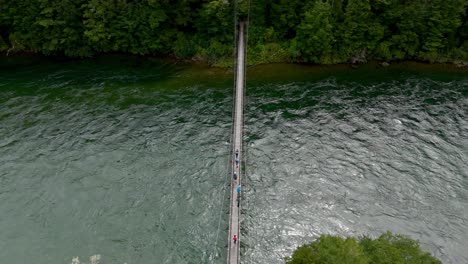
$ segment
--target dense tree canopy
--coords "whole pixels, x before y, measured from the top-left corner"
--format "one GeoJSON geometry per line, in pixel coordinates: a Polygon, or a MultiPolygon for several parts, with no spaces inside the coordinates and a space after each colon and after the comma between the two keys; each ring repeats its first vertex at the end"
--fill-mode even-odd
{"type": "Polygon", "coordinates": [[[323,235],[314,242],[302,246],[295,250],[292,256],[286,259],[286,264],[319,264],[323,263],[334,264],[407,264],[413,263],[416,264],[439,264],[442,262],[420,249],[418,242],[407,237],[386,232],[376,239],[372,239],[365,237],[359,239],[353,238],[345,238],[323,235]]]}
{"type": "Polygon", "coordinates": [[[0,0],[0,51],[28,51],[54,55],[79,56],[90,56],[105,52],[120,52],[144,55],[174,55],[180,58],[200,58],[215,63],[232,56],[234,37],[234,15],[240,20],[249,18],[249,62],[254,63],[277,61],[298,61],[320,63],[364,62],[369,59],[392,60],[412,59],[434,61],[468,60],[468,0],[250,0],[59,0],[0,0]]]}

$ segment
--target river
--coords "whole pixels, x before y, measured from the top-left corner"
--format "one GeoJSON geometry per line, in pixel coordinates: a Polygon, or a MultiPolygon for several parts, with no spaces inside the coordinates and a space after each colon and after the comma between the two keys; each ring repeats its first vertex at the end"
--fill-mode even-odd
{"type": "MultiPolygon", "coordinates": [[[[100,259],[100,263],[225,263],[228,216],[226,184],[231,121],[233,74],[226,70],[154,60],[113,56],[94,60],[53,62],[45,59],[12,60],[0,65],[0,256],[3,263],[71,263],[77,256],[82,263],[91,263],[90,258],[100,259]]],[[[368,65],[353,70],[345,66],[326,67],[276,64],[249,68],[247,77],[246,134],[246,176],[243,182],[242,263],[279,263],[299,245],[311,241],[320,234],[377,236],[388,230],[418,239],[423,247],[446,263],[467,263],[468,215],[468,76],[466,71],[408,63],[384,68],[368,65]]]]}

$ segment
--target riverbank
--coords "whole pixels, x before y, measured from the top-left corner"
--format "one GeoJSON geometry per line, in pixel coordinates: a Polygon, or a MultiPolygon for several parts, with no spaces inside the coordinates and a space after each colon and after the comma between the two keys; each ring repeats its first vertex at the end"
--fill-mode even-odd
{"type": "MultiPolygon", "coordinates": [[[[62,56],[48,56],[30,52],[20,52],[7,56],[5,52],[0,54],[0,68],[13,67],[24,65],[33,65],[47,61],[54,62],[68,62],[73,61],[77,62],[88,61],[97,61],[109,59],[121,61],[132,61],[136,66],[142,64],[154,62],[164,62],[173,64],[194,65],[201,67],[212,68],[218,68],[230,71],[234,62],[232,58],[228,58],[212,61],[198,57],[194,57],[190,59],[181,59],[174,56],[141,56],[122,53],[113,53],[101,54],[96,56],[83,58],[73,58],[62,56]]],[[[388,61],[371,60],[365,63],[357,64],[348,63],[328,64],[316,64],[300,62],[288,60],[277,60],[255,61],[247,57],[247,66],[251,67],[254,66],[284,64],[292,64],[300,66],[322,67],[339,69],[348,68],[352,69],[365,68],[385,68],[402,67],[417,68],[423,70],[459,71],[461,72],[468,71],[468,61],[461,61],[457,60],[443,63],[431,63],[426,61],[412,60],[393,61],[387,62],[388,61]]]]}

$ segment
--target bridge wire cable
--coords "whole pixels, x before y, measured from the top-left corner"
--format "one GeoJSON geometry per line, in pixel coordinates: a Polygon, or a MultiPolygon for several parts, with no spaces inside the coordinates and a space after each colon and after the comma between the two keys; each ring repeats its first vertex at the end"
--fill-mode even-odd
{"type": "MultiPolygon", "coordinates": [[[[244,90],[242,94],[242,126],[241,133],[242,141],[241,139],[242,144],[241,148],[242,154],[244,173],[239,172],[242,176],[244,182],[244,186],[247,186],[247,156],[247,146],[245,143],[245,130],[246,132],[245,123],[245,111],[247,88],[247,54],[249,39],[249,28],[250,18],[251,0],[249,0],[249,7],[247,13],[247,22],[242,24],[245,25],[244,32],[245,30],[244,47],[244,66],[243,68],[244,72],[242,73],[244,77],[243,84],[244,90]]],[[[241,191],[241,205],[239,205],[239,222],[243,220],[242,213],[242,188],[241,191]]],[[[240,235],[241,234],[240,230],[241,226],[239,223],[238,227],[239,229],[237,233],[240,235]]],[[[239,183],[240,181],[240,174],[239,176],[239,183]]]]}
{"type": "MultiPolygon", "coordinates": [[[[238,40],[239,36],[238,29],[237,0],[234,0],[234,40],[233,73],[234,78],[233,93],[233,108],[232,125],[233,129],[232,132],[233,138],[236,134],[235,125],[236,107],[237,84],[237,62],[238,40]]],[[[229,262],[231,248],[229,246],[229,242],[231,238],[231,231],[232,233],[231,226],[231,217],[229,217],[228,230],[229,228],[228,235],[228,247],[227,262],[229,262]]],[[[229,204],[229,215],[232,216],[232,202],[230,199],[229,204]]],[[[234,142],[231,146],[231,159],[234,154],[234,142]]],[[[233,178],[231,178],[230,190],[231,194],[234,182],[233,178]]],[[[231,173],[235,170],[233,163],[231,161],[231,173]]],[[[240,179],[241,176],[239,172],[238,178],[240,179]]]]}
{"type": "MultiPolygon", "coordinates": [[[[231,125],[231,130],[228,148],[229,152],[227,164],[225,171],[227,171],[223,185],[223,193],[219,212],[218,223],[215,242],[213,251],[214,251],[212,259],[212,263],[214,263],[219,236],[219,233],[221,224],[223,208],[223,204],[225,199],[226,191],[230,176],[231,172],[230,168],[232,164],[232,159],[234,152],[232,144],[233,140],[234,130],[235,105],[236,85],[236,72],[237,71],[233,70],[234,79],[233,96],[233,101],[231,109],[232,116],[231,119],[232,120],[231,125]]],[[[237,45],[237,2],[238,1],[234,0],[233,16],[234,32],[234,50],[233,54],[234,59],[233,68],[234,70],[236,65],[237,45]]],[[[229,189],[231,189],[231,184],[229,184],[229,189]]],[[[230,202],[229,205],[230,208],[230,202]]]]}
{"type": "MultiPolygon", "coordinates": [[[[245,105],[247,105],[247,83],[246,85],[247,77],[246,79],[247,71],[248,60],[247,56],[248,52],[249,32],[250,20],[251,4],[251,0],[249,0],[248,7],[247,20],[246,27],[245,31],[246,31],[245,45],[244,54],[244,83],[243,104],[243,108],[245,111],[245,105]]],[[[247,183],[251,183],[248,179],[248,168],[247,163],[248,147],[245,143],[246,138],[243,136],[244,156],[243,154],[244,160],[244,182],[245,182],[244,186],[247,186],[247,183]]],[[[247,129],[245,125],[245,112],[244,110],[243,112],[243,124],[244,124],[242,133],[246,136],[246,131],[247,129]]],[[[250,260],[251,262],[251,257],[250,260]]]]}
{"type": "MultiPolygon", "coordinates": [[[[234,53],[233,62],[234,60],[233,67],[234,82],[233,91],[233,119],[232,117],[233,123],[233,136],[236,136],[235,122],[236,110],[237,86],[237,68],[238,60],[237,62],[238,53],[237,55],[238,47],[238,41],[239,37],[238,24],[239,26],[238,19],[237,11],[238,5],[238,1],[234,0],[235,5],[234,12],[235,13],[234,20],[234,53]]],[[[231,227],[232,225],[231,220],[233,219],[229,216],[229,227],[228,225],[229,231],[228,240],[230,242],[232,232],[231,227]]],[[[230,199],[229,204],[229,213],[231,217],[232,214],[232,202],[230,199]]],[[[234,182],[233,178],[231,178],[231,183],[230,190],[231,194],[234,182]]],[[[231,248],[228,246],[228,263],[229,261],[231,248]]],[[[235,170],[233,162],[231,164],[231,171],[235,170]]],[[[234,153],[234,144],[232,144],[232,150],[234,153]]],[[[241,176],[239,172],[238,178],[240,181],[241,176]]]]}
{"type": "MultiPolygon", "coordinates": [[[[235,16],[234,26],[235,38],[235,43],[234,62],[233,66],[234,82],[234,86],[233,93],[234,91],[233,102],[234,106],[233,125],[233,134],[237,139],[237,131],[235,125],[235,119],[237,112],[235,106],[237,103],[237,80],[238,60],[237,62],[238,56],[238,46],[240,37],[239,36],[239,24],[237,12],[237,1],[235,0],[235,10],[234,8],[235,16]]],[[[232,228],[231,230],[232,223],[232,219],[233,218],[229,217],[229,234],[228,241],[230,241],[232,234],[232,228]]],[[[241,182],[241,164],[239,164],[239,172],[238,179],[239,185],[241,182]]],[[[233,190],[235,182],[231,177],[231,194],[233,194],[233,190]]],[[[230,199],[229,210],[230,215],[232,215],[232,200],[230,199]]],[[[231,249],[232,248],[228,247],[228,264],[230,260],[229,260],[231,253],[231,249]]],[[[239,244],[240,242],[240,234],[238,229],[236,233],[239,238],[239,244]]],[[[234,163],[232,163],[232,171],[235,171],[234,163]]],[[[239,151],[242,152],[242,146],[241,144],[239,151]]],[[[232,156],[234,155],[234,144],[232,150],[233,151],[232,156]]],[[[239,255],[236,260],[239,262],[239,255]]],[[[230,198],[234,200],[234,196],[230,198]]],[[[237,250],[237,254],[239,254],[239,250],[237,250]]],[[[242,153],[239,154],[242,155],[242,153]]]]}

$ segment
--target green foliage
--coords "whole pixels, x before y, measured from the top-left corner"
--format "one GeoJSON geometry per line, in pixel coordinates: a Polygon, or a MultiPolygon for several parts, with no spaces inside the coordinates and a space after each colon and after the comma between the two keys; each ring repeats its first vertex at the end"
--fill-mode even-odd
{"type": "Polygon", "coordinates": [[[286,264],[317,264],[321,263],[336,264],[427,264],[438,264],[442,263],[428,253],[421,250],[418,242],[407,237],[386,232],[376,239],[372,239],[368,237],[357,238],[343,238],[326,235],[322,235],[319,239],[314,242],[302,246],[295,250],[292,256],[286,259],[286,264]]]}
{"type": "Polygon", "coordinates": [[[453,44],[455,35],[456,31],[461,25],[461,16],[463,13],[463,0],[452,0],[450,5],[446,4],[444,0],[433,0],[432,5],[428,8],[430,15],[427,20],[427,30],[422,33],[424,43],[421,50],[424,52],[437,52],[444,49],[453,44]]]}
{"type": "Polygon", "coordinates": [[[159,31],[162,25],[168,18],[166,12],[159,2],[153,1],[108,1],[92,0],[84,5],[85,9],[83,14],[85,31],[84,35],[87,41],[95,50],[103,52],[118,51],[129,52],[135,54],[149,54],[164,51],[165,44],[174,39],[176,33],[166,29],[162,35],[159,31]]]}
{"type": "Polygon", "coordinates": [[[0,38],[0,51],[6,50],[8,48],[7,44],[3,41],[4,40],[0,38]]]}
{"type": "Polygon", "coordinates": [[[200,36],[206,39],[217,38],[219,39],[232,41],[233,31],[232,20],[231,10],[229,5],[225,1],[221,0],[215,0],[203,4],[198,14],[198,18],[196,22],[197,31],[199,32],[200,36]]]}
{"type": "Polygon", "coordinates": [[[274,30],[283,38],[294,38],[296,35],[297,25],[299,25],[301,21],[300,13],[303,6],[303,1],[297,0],[278,0],[273,2],[271,8],[271,16],[275,18],[275,21],[271,23],[274,27],[274,30]]]}
{"type": "Polygon", "coordinates": [[[401,5],[396,2],[391,2],[387,5],[386,9],[382,10],[383,14],[382,17],[383,19],[381,23],[387,23],[388,27],[385,31],[385,41],[381,42],[376,53],[377,57],[388,60],[395,59],[415,58],[420,47],[421,43],[421,39],[420,35],[425,29],[424,23],[425,23],[427,14],[422,4],[416,1],[405,4],[405,8],[401,8],[401,5]]]}
{"type": "Polygon", "coordinates": [[[317,241],[310,244],[299,247],[293,254],[292,258],[285,262],[288,264],[325,263],[360,264],[370,263],[368,257],[364,254],[363,250],[359,245],[357,240],[351,238],[343,239],[339,237],[327,236],[321,236],[317,241]]]}
{"type": "Polygon", "coordinates": [[[309,62],[322,63],[327,64],[332,62],[327,59],[332,55],[332,47],[334,39],[333,34],[333,27],[331,14],[332,12],[332,6],[327,0],[326,2],[318,1],[305,8],[304,18],[298,28],[297,33],[297,38],[298,46],[302,53],[304,60],[309,62]]]}
{"type": "Polygon", "coordinates": [[[189,58],[195,55],[196,51],[196,47],[195,43],[190,36],[188,36],[183,34],[179,34],[174,47],[174,53],[177,57],[182,58],[189,58]]]}
{"type": "Polygon", "coordinates": [[[376,20],[375,16],[371,11],[369,0],[349,0],[346,8],[344,21],[341,25],[340,35],[342,36],[343,42],[340,46],[341,54],[344,54],[348,57],[355,56],[360,53],[374,50],[381,39],[383,37],[384,29],[376,20]]]}
{"type": "Polygon", "coordinates": [[[249,65],[258,64],[259,62],[263,63],[267,63],[282,62],[288,61],[288,52],[285,48],[280,45],[276,43],[258,43],[254,46],[248,46],[247,55],[247,64],[249,65]]]}
{"type": "Polygon", "coordinates": [[[251,6],[251,1],[253,0],[237,0],[236,2],[237,14],[238,16],[241,20],[245,20],[249,15],[249,10],[251,6]]]}
{"type": "Polygon", "coordinates": [[[300,61],[327,64],[351,61],[364,62],[368,59],[394,60],[415,59],[439,62],[455,60],[466,60],[468,51],[466,42],[468,38],[468,0],[266,0],[69,0],[0,0],[0,50],[24,50],[45,54],[83,57],[105,52],[119,52],[144,55],[174,55],[180,58],[196,57],[214,64],[224,64],[232,59],[234,40],[234,15],[238,21],[250,18],[248,60],[251,64],[282,61],[300,61]]]}

